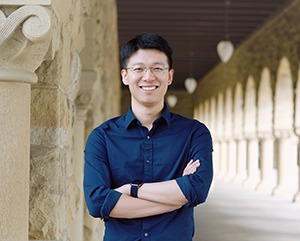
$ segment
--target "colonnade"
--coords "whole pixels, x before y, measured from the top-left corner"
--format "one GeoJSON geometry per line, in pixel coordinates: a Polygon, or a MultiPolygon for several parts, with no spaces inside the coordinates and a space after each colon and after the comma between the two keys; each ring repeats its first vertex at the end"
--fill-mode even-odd
{"type": "Polygon", "coordinates": [[[300,132],[300,67],[296,85],[294,89],[289,58],[283,57],[280,62],[276,77],[275,84],[271,84],[271,76],[269,68],[264,68],[261,73],[260,79],[256,82],[252,76],[248,77],[245,86],[239,81],[233,88],[229,88],[201,102],[195,110],[195,117],[206,124],[212,132],[214,147],[214,168],[216,176],[233,182],[278,196],[284,196],[290,198],[296,202],[300,202],[299,183],[299,149],[298,151],[300,132]]]}

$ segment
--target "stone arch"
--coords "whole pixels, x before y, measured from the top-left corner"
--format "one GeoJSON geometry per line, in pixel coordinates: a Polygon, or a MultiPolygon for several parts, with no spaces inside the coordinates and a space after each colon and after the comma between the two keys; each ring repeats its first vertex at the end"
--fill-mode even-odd
{"type": "Polygon", "coordinates": [[[273,105],[272,96],[271,79],[270,72],[268,68],[264,68],[262,72],[258,90],[258,102],[257,106],[258,110],[257,119],[257,129],[258,137],[260,140],[260,159],[261,177],[261,181],[257,188],[257,189],[262,191],[271,192],[275,185],[273,174],[274,151],[273,128],[273,105]]]}
{"type": "Polygon", "coordinates": [[[244,119],[244,131],[247,138],[250,138],[256,134],[256,91],[255,82],[252,76],[250,76],[247,81],[246,88],[245,99],[244,114],[245,112],[244,119]]]}
{"type": "Polygon", "coordinates": [[[273,105],[272,96],[271,81],[270,72],[268,68],[264,68],[262,72],[258,90],[258,94],[257,115],[257,129],[259,136],[259,137],[264,138],[265,134],[266,135],[270,136],[272,134],[272,130],[273,124],[272,126],[273,112],[273,105]]]}
{"type": "Polygon", "coordinates": [[[223,136],[223,131],[224,127],[223,123],[224,117],[224,97],[222,92],[219,92],[217,102],[217,118],[216,129],[216,133],[218,138],[222,138],[223,136]]]}
{"type": "Polygon", "coordinates": [[[199,116],[198,114],[199,121],[201,121],[202,123],[204,116],[204,108],[202,103],[200,103],[198,109],[199,116]]]}
{"type": "Polygon", "coordinates": [[[292,76],[289,62],[287,58],[283,57],[280,62],[278,70],[276,82],[275,87],[275,92],[274,115],[274,127],[276,135],[282,136],[283,135],[289,135],[293,128],[293,89],[292,76]]]}
{"type": "MultiPolygon", "coordinates": [[[[300,137],[300,65],[298,71],[298,76],[296,90],[295,107],[295,121],[294,125],[295,129],[295,132],[298,137],[300,137]]],[[[297,166],[298,174],[298,193],[295,195],[294,200],[299,203],[300,199],[300,165],[300,161],[298,157],[298,168],[297,166]]]]}
{"type": "Polygon", "coordinates": [[[241,183],[246,179],[247,175],[246,159],[247,159],[246,155],[247,151],[247,144],[244,138],[243,124],[244,122],[244,112],[243,107],[244,103],[243,98],[243,88],[241,83],[240,82],[236,85],[235,89],[234,100],[234,106],[233,127],[233,133],[235,138],[237,142],[236,166],[236,175],[234,179],[234,182],[239,183],[241,183]]]}
{"type": "Polygon", "coordinates": [[[233,112],[233,107],[232,94],[232,90],[231,88],[227,88],[226,92],[225,101],[225,123],[224,123],[226,128],[225,129],[224,127],[225,131],[226,138],[231,138],[232,136],[232,130],[233,112]]]}
{"type": "Polygon", "coordinates": [[[298,136],[300,136],[300,67],[299,65],[298,76],[296,90],[295,95],[296,93],[295,100],[295,120],[294,124],[295,128],[295,131],[298,136]]]}
{"type": "Polygon", "coordinates": [[[294,115],[293,102],[294,97],[293,94],[293,86],[292,75],[289,60],[285,57],[283,57],[280,62],[277,74],[277,77],[275,86],[274,119],[274,133],[277,139],[277,158],[278,180],[277,186],[274,191],[274,195],[293,195],[294,190],[291,189],[293,188],[289,185],[289,181],[297,160],[296,150],[297,144],[298,144],[293,132],[293,113],[294,115]]]}
{"type": "Polygon", "coordinates": [[[206,101],[205,99],[204,106],[204,115],[203,122],[208,126],[210,125],[210,121],[209,108],[209,99],[207,99],[206,101]]]}
{"type": "Polygon", "coordinates": [[[219,151],[220,149],[219,155],[219,159],[217,164],[218,166],[218,174],[221,178],[222,177],[227,173],[227,160],[228,150],[227,143],[224,137],[225,132],[224,131],[225,127],[224,116],[225,118],[224,112],[225,114],[224,105],[224,94],[221,92],[219,92],[218,97],[217,111],[217,115],[216,136],[219,143],[219,151]]]}
{"type": "Polygon", "coordinates": [[[256,102],[256,87],[254,79],[252,76],[249,76],[246,86],[245,101],[244,112],[245,110],[244,121],[244,130],[245,136],[247,140],[247,179],[244,185],[248,187],[254,188],[258,184],[259,180],[259,145],[256,133],[256,115],[257,111],[256,102]]]}
{"type": "Polygon", "coordinates": [[[240,138],[242,136],[243,130],[243,113],[244,115],[243,107],[243,90],[242,85],[239,81],[236,86],[235,88],[234,101],[233,127],[233,132],[236,138],[240,138]]]}
{"type": "Polygon", "coordinates": [[[216,99],[213,95],[213,97],[211,97],[210,102],[210,132],[211,130],[212,135],[214,135],[216,128],[216,99]]]}
{"type": "Polygon", "coordinates": [[[229,86],[226,90],[225,109],[225,125],[224,127],[225,131],[225,135],[227,143],[227,147],[228,151],[227,155],[227,171],[225,179],[230,180],[235,177],[236,171],[236,155],[237,151],[236,146],[236,142],[233,135],[233,95],[232,90],[229,86]]]}

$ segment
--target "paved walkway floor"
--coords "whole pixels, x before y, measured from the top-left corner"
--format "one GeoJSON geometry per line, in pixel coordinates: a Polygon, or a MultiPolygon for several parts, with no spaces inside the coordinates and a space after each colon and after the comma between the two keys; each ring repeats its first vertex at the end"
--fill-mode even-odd
{"type": "Polygon", "coordinates": [[[300,241],[300,204],[291,202],[290,200],[285,198],[275,197],[265,193],[261,193],[244,187],[221,180],[215,179],[213,185],[206,203],[197,207],[195,211],[196,232],[194,237],[194,241],[300,241]]]}

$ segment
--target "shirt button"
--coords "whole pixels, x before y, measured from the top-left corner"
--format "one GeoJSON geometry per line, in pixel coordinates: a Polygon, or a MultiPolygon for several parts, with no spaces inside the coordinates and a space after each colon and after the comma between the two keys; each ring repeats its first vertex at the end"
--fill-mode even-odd
{"type": "Polygon", "coordinates": [[[147,237],[148,235],[148,233],[145,233],[144,236],[147,237]]]}
{"type": "Polygon", "coordinates": [[[150,138],[150,136],[147,136],[148,141],[150,138]]]}
{"type": "Polygon", "coordinates": [[[149,164],[150,162],[150,160],[145,161],[149,164]]]}

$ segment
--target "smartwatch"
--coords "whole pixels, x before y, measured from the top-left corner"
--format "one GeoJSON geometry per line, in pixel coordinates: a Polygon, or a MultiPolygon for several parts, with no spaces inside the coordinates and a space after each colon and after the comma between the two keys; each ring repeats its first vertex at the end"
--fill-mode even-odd
{"type": "Polygon", "coordinates": [[[141,180],[134,180],[131,184],[131,189],[130,193],[132,197],[137,197],[138,189],[138,188],[142,186],[144,182],[141,180]]]}

